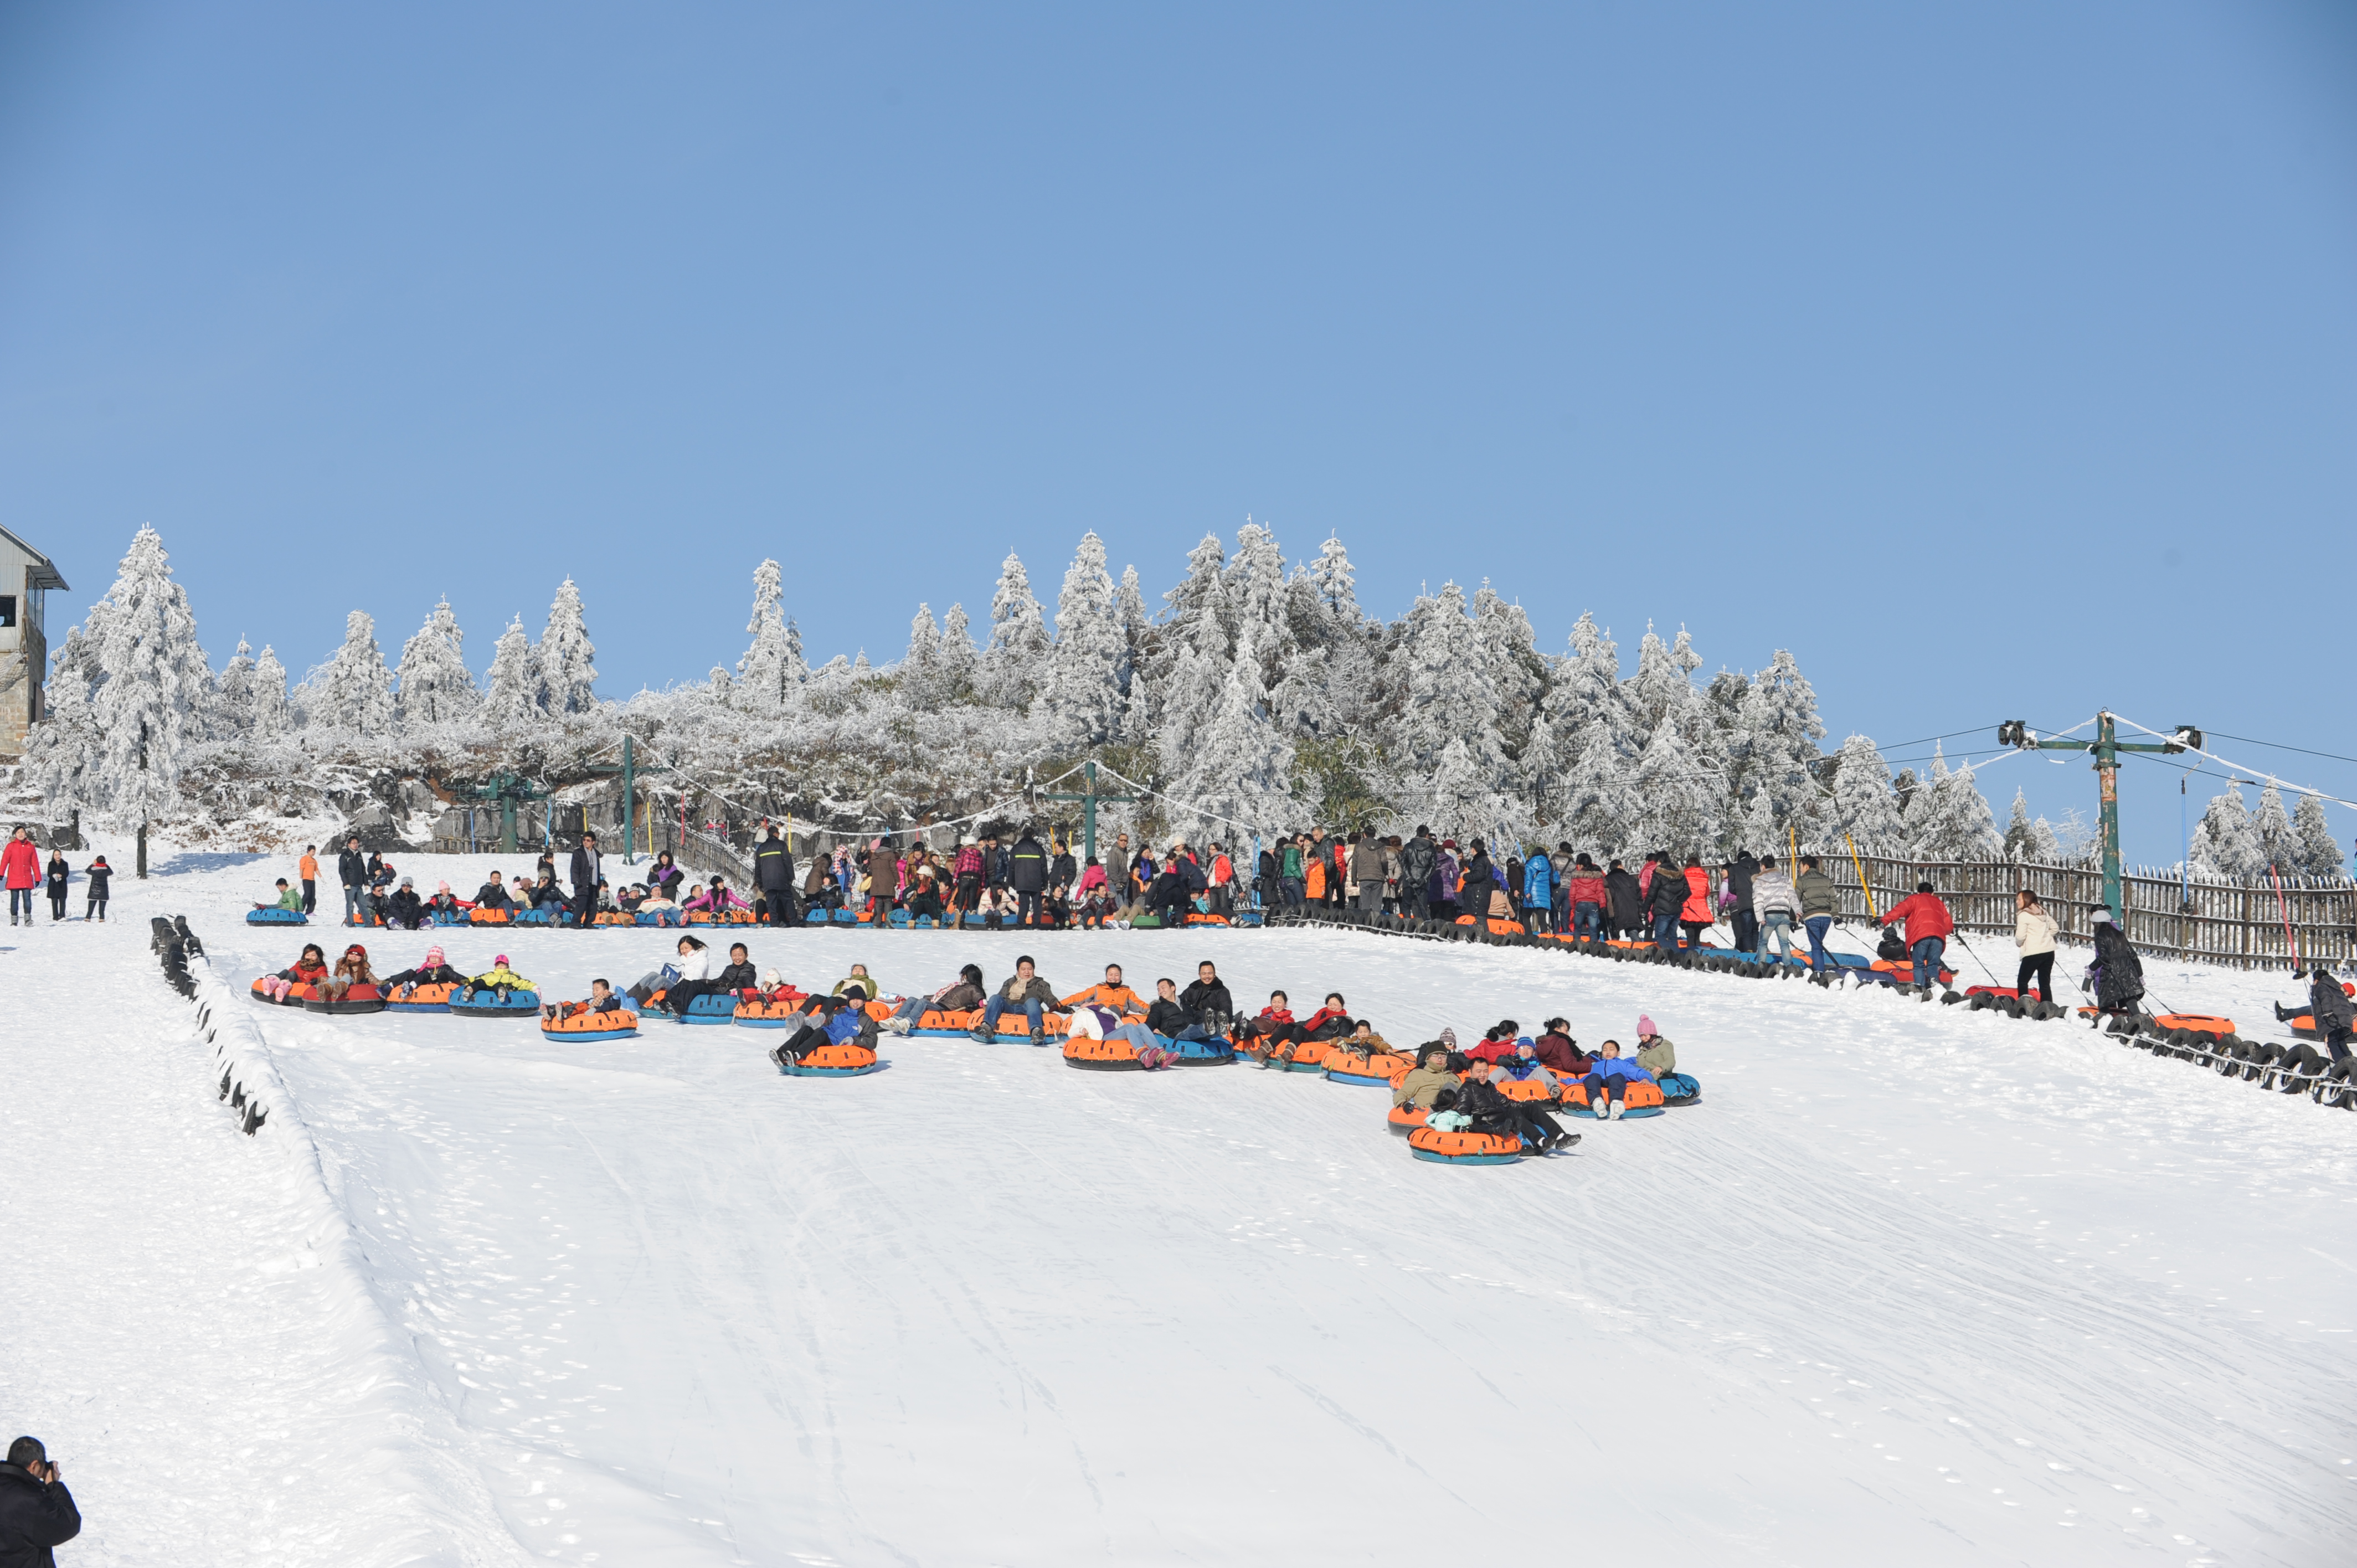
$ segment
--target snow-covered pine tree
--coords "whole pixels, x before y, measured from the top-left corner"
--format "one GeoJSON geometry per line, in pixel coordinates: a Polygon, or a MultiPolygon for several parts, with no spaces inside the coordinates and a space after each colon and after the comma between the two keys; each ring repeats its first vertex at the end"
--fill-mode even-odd
{"type": "Polygon", "coordinates": [[[161,814],[176,796],[186,753],[211,695],[212,681],[184,590],[173,578],[158,533],[143,526],[124,559],[102,615],[92,609],[96,683],[89,701],[102,747],[97,763],[95,807],[125,830],[161,814]]]}
{"type": "Polygon", "coordinates": [[[978,674],[978,657],[970,630],[969,619],[961,603],[953,602],[942,619],[936,666],[942,702],[971,702],[978,674]]]}
{"type": "Polygon", "coordinates": [[[1279,678],[1291,649],[1284,560],[1276,538],[1266,527],[1249,521],[1239,532],[1235,552],[1228,562],[1222,596],[1226,631],[1232,650],[1249,638],[1263,689],[1279,678]]]}
{"type": "Polygon", "coordinates": [[[1907,844],[1905,828],[1894,797],[1892,775],[1872,739],[1859,734],[1847,737],[1838,754],[1832,799],[1825,810],[1824,831],[1828,843],[1846,834],[1862,853],[1901,853],[1907,844]]]}
{"type": "Polygon", "coordinates": [[[1355,570],[1339,536],[1330,535],[1321,546],[1318,557],[1306,567],[1307,573],[1329,617],[1354,627],[1364,618],[1355,596],[1355,570]]]}
{"type": "MultiPolygon", "coordinates": [[[[45,684],[41,720],[31,727],[25,739],[22,777],[41,797],[54,817],[75,810],[97,811],[102,801],[101,767],[104,747],[91,700],[98,669],[95,645],[86,637],[83,626],[73,626],[50,658],[50,673],[45,684]]],[[[91,612],[96,621],[105,607],[103,601],[91,612]]]]}
{"type": "Polygon", "coordinates": [[[544,688],[544,706],[553,714],[581,714],[596,712],[594,648],[587,634],[581,596],[569,575],[561,585],[553,602],[536,655],[544,688]]]}
{"type": "MultiPolygon", "coordinates": [[[[1200,701],[1203,680],[1222,678],[1229,650],[1221,607],[1224,551],[1216,534],[1206,534],[1189,554],[1188,575],[1165,596],[1166,608],[1162,621],[1150,630],[1144,655],[1133,675],[1130,711],[1137,737],[1161,744],[1165,719],[1165,693],[1184,687],[1192,701],[1200,701]],[[1197,668],[1182,682],[1178,679],[1178,665],[1189,651],[1198,654],[1197,668]]],[[[1196,708],[1197,721],[1207,708],[1196,708]]]]}
{"type": "Polygon", "coordinates": [[[2233,877],[2251,876],[2264,870],[2265,858],[2246,805],[2235,785],[2229,782],[2210,803],[2193,832],[2190,857],[2193,868],[2233,877]]]}
{"type": "Polygon", "coordinates": [[[1937,744],[1934,757],[1920,810],[1909,814],[1915,854],[1926,860],[1954,861],[1983,858],[1999,844],[1990,807],[1978,789],[1970,765],[1951,772],[1937,744]]]}
{"type": "Polygon", "coordinates": [[[1294,756],[1292,741],[1269,721],[1265,699],[1255,670],[1258,662],[1249,619],[1211,710],[1189,738],[1184,770],[1176,774],[1169,793],[1199,809],[1189,840],[1199,844],[1215,839],[1232,850],[1256,829],[1268,832],[1279,832],[1293,813],[1288,784],[1294,756]]]}
{"type": "Polygon", "coordinates": [[[1708,727],[1708,719],[1700,714],[1700,695],[1689,693],[1689,712],[1682,715],[1674,706],[1663,710],[1634,767],[1631,780],[1631,849],[1666,849],[1682,857],[1688,852],[1702,852],[1707,859],[1722,837],[1727,790],[1725,776],[1705,746],[1691,738],[1708,727]]]}
{"type": "Polygon", "coordinates": [[[1818,713],[1813,691],[1789,650],[1779,649],[1769,666],[1754,675],[1744,696],[1738,728],[1743,737],[1741,764],[1747,794],[1742,835],[1755,851],[1813,835],[1823,816],[1824,796],[1816,777],[1824,755],[1818,743],[1826,733],[1818,713]]]}
{"type": "Polygon", "coordinates": [[[908,704],[917,712],[930,712],[940,703],[938,666],[942,634],[928,603],[921,603],[911,622],[908,644],[899,666],[899,689],[908,704]]]}
{"type": "Polygon", "coordinates": [[[2018,789],[2011,805],[2007,825],[2003,835],[2002,851],[2009,859],[2035,861],[2037,857],[2031,853],[2036,835],[2024,789],[2018,789]]]}
{"type": "Polygon", "coordinates": [[[224,667],[217,682],[213,717],[214,733],[226,739],[250,733],[253,723],[253,687],[255,661],[248,642],[241,636],[233,655],[224,667]]]}
{"type": "Polygon", "coordinates": [[[1664,644],[1649,623],[1640,647],[1639,668],[1623,686],[1633,739],[1641,748],[1667,712],[1684,713],[1694,693],[1690,676],[1702,661],[1693,650],[1688,633],[1682,628],[1674,645],[1664,644]]]}
{"type": "Polygon", "coordinates": [[[1056,639],[1038,696],[1058,744],[1070,746],[1092,746],[1113,740],[1120,734],[1122,671],[1127,653],[1115,591],[1102,539],[1092,531],[1084,534],[1062,583],[1056,615],[1056,639]]]}
{"type": "Polygon", "coordinates": [[[355,609],[348,613],[346,639],[330,659],[307,680],[313,721],[345,730],[361,738],[375,740],[388,736],[394,727],[394,707],[391,676],[373,634],[373,619],[365,611],[355,609]]]}
{"type": "MultiPolygon", "coordinates": [[[[1523,608],[1499,596],[1485,579],[1472,599],[1475,637],[1494,697],[1497,728],[1507,759],[1518,759],[1527,744],[1545,691],[1547,668],[1535,650],[1534,630],[1523,608]]],[[[1519,767],[1514,768],[1516,793],[1522,793],[1519,767]]]]}
{"type": "Polygon", "coordinates": [[[2345,874],[2341,848],[2332,834],[2322,797],[2303,793],[2292,816],[2297,846],[2298,865],[2304,875],[2319,877],[2337,877],[2345,874]]]}
{"type": "Polygon", "coordinates": [[[257,738],[268,738],[283,734],[292,725],[286,671],[272,645],[266,644],[255,663],[252,685],[252,734],[257,738]]]}
{"type": "Polygon", "coordinates": [[[1135,677],[1148,636],[1149,618],[1146,610],[1139,575],[1134,564],[1125,566],[1117,596],[1115,613],[1124,648],[1117,683],[1125,706],[1125,735],[1131,729],[1135,677]]]}
{"type": "Polygon", "coordinates": [[[2277,782],[2270,778],[2262,789],[2258,805],[2251,818],[2251,830],[2257,842],[2259,862],[2263,867],[2271,867],[2280,875],[2293,875],[2299,862],[2299,846],[2277,782]]]}
{"type": "Polygon", "coordinates": [[[479,707],[481,697],[463,658],[463,632],[447,598],[438,602],[419,630],[404,643],[397,671],[400,715],[411,725],[436,725],[462,718],[479,707]]]}
{"type": "Polygon", "coordinates": [[[782,571],[777,560],[765,558],[755,571],[756,596],[747,628],[754,639],[737,663],[734,696],[737,703],[754,713],[773,716],[785,711],[796,689],[810,676],[802,650],[798,632],[782,609],[782,571]]]}
{"type": "Polygon", "coordinates": [[[995,704],[1017,713],[1027,711],[1035,696],[1050,649],[1043,608],[1032,592],[1027,570],[1015,552],[1009,551],[995,588],[991,609],[991,638],[983,660],[984,696],[995,704]]]}
{"type": "Polygon", "coordinates": [[[497,734],[512,735],[535,726],[543,717],[541,700],[544,687],[536,665],[536,660],[519,614],[498,639],[487,678],[488,690],[482,706],[482,715],[497,734]]]}
{"type": "Polygon", "coordinates": [[[1161,717],[1153,735],[1163,774],[1175,779],[1189,775],[1198,765],[1198,732],[1205,728],[1217,712],[1229,675],[1224,661],[1195,647],[1190,640],[1181,644],[1178,658],[1153,694],[1161,717]]]}
{"type": "Polygon", "coordinates": [[[1436,596],[1420,596],[1412,611],[1402,656],[1406,663],[1404,700],[1389,728],[1386,750],[1403,782],[1402,812],[1454,833],[1521,838],[1528,832],[1533,814],[1520,789],[1499,728],[1501,672],[1493,663],[1494,649],[1469,615],[1462,589],[1451,581],[1436,596]]]}

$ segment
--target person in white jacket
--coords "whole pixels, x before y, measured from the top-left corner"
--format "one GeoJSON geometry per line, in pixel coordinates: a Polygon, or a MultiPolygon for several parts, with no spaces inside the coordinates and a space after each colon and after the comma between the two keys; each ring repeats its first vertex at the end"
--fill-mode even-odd
{"type": "Polygon", "coordinates": [[[1762,857],[1752,878],[1751,908],[1760,927],[1759,953],[1764,960],[1771,941],[1780,949],[1780,961],[1789,961],[1793,952],[1792,932],[1799,908],[1798,895],[1792,878],[1779,868],[1773,856],[1762,857]]]}
{"type": "Polygon", "coordinates": [[[2017,891],[2017,921],[2014,940],[2020,957],[2016,989],[2018,997],[2027,999],[2033,978],[2037,981],[2040,998],[2051,1005],[2051,972],[2055,955],[2057,926],[2034,892],[2025,887],[2017,891]]]}

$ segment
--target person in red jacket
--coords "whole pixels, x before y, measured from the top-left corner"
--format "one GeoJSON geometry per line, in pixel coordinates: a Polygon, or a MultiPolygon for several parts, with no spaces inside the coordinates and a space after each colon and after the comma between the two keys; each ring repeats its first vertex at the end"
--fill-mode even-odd
{"type": "Polygon", "coordinates": [[[33,924],[33,894],[43,879],[41,864],[28,828],[20,825],[14,830],[4,850],[0,850],[0,878],[7,888],[11,927],[17,925],[20,912],[25,925],[33,924]]]}
{"type": "Polygon", "coordinates": [[[1604,874],[1598,869],[1589,854],[1581,853],[1568,879],[1568,901],[1573,914],[1572,929],[1576,940],[1594,940],[1599,939],[1609,903],[1604,874]]]}
{"type": "Polygon", "coordinates": [[[1938,979],[1945,939],[1955,929],[1950,910],[1935,894],[1932,883],[1921,881],[1914,894],[1893,907],[1879,922],[1886,927],[1903,919],[1906,923],[1904,936],[1912,956],[1915,985],[1927,995],[1938,979]]]}

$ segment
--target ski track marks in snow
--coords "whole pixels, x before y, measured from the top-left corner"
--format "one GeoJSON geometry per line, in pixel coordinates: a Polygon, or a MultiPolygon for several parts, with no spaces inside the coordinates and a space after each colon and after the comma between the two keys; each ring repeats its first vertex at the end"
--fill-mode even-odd
{"type": "MultiPolygon", "coordinates": [[[[1240,1068],[1094,1076],[1027,1046],[888,1040],[888,1072],[843,1082],[782,1079],[762,1058],[771,1032],[650,1024],[640,1040],[554,1048],[520,1022],[258,1014],[363,1260],[360,1273],[512,1540],[544,1561],[980,1563],[1085,1560],[1375,1562],[1560,1543],[1674,1563],[2340,1562],[2357,1528],[2348,1353],[2357,1309],[2350,1120],[2124,1048],[2075,1026],[1545,954],[1307,931],[1082,934],[725,932],[803,985],[828,985],[861,959],[895,992],[939,985],[969,959],[999,979],[1022,950],[1066,993],[1120,961],[1139,989],[1212,956],[1244,1006],[1283,984],[1301,1006],[1337,988],[1397,1043],[1562,1011],[1590,1045],[1652,1013],[1706,1088],[1703,1106],[1640,1123],[1585,1123],[1574,1155],[1491,1172],[1422,1165],[1381,1127],[1382,1091],[1240,1068]]],[[[260,1477],[386,1445],[355,1398],[328,1391],[359,1356],[332,1326],[355,1305],[298,1294],[333,1269],[261,1274],[237,1248],[288,1256],[300,1216],[279,1170],[209,1101],[182,1005],[154,975],[142,916],[102,938],[127,1000],[102,1009],[68,976],[27,982],[28,1013],[91,1049],[69,1061],[11,1038],[16,1077],[73,1102],[68,1118],[15,1104],[39,1180],[72,1201],[36,1221],[38,1272],[9,1273],[12,1319],[58,1319],[64,1291],[91,1292],[62,1344],[10,1343],[6,1383],[27,1424],[56,1436],[111,1563],[250,1557],[260,1477]],[[170,1408],[170,1430],[124,1439],[138,1398],[170,1408]],[[257,1452],[222,1472],[193,1460],[241,1434],[257,1452]],[[163,1552],[193,1518],[216,1551],[163,1552]],[[182,1352],[210,1331],[240,1365],[182,1352]]],[[[369,932],[381,969],[408,965],[438,939],[463,968],[505,950],[554,997],[660,963],[676,933],[369,932]]],[[[151,881],[141,896],[188,914],[233,986],[340,932],[244,928],[247,868],[151,881]]],[[[280,1490],[278,1561],[350,1561],[295,1536],[394,1509],[357,1466],[280,1490]]],[[[2282,977],[2154,975],[2255,1026],[2282,977]]],[[[404,871],[470,887],[492,861],[408,857],[404,871]]],[[[45,951],[101,933],[37,932],[45,951]]]]}

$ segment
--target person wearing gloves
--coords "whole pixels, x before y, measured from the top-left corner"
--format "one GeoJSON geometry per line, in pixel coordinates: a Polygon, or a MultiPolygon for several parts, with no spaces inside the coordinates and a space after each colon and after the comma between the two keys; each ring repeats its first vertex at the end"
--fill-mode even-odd
{"type": "Polygon", "coordinates": [[[1905,940],[1912,958],[1914,984],[1926,998],[1937,983],[1945,939],[1954,931],[1952,915],[1930,882],[1920,882],[1914,894],[1900,902],[1883,916],[1880,923],[1887,928],[1905,920],[1905,940]]]}
{"type": "Polygon", "coordinates": [[[2014,937],[2019,956],[2016,989],[2018,998],[2026,999],[2035,980],[2040,1000],[2052,1004],[2052,972],[2058,932],[2057,924],[2033,891],[2026,887],[2017,890],[2017,920],[2014,937]]]}
{"type": "Polygon", "coordinates": [[[471,978],[467,984],[477,990],[490,989],[495,992],[500,1001],[505,1002],[513,992],[535,990],[533,983],[514,972],[510,966],[510,960],[506,954],[495,955],[491,970],[471,978]]]}
{"type": "Polygon", "coordinates": [[[928,1010],[943,1014],[974,1010],[981,1006],[985,999],[985,976],[978,965],[969,963],[961,968],[957,979],[931,993],[910,995],[901,1003],[893,1016],[882,1023],[882,1029],[905,1037],[928,1010]]]}
{"type": "Polygon", "coordinates": [[[2309,972],[2310,992],[2309,1010],[2315,1034],[2325,1044],[2330,1058],[2335,1063],[2350,1059],[2352,1022],[2357,1022],[2357,1005],[2324,965],[2317,964],[2309,972]]]}
{"type": "Polygon", "coordinates": [[[1837,913],[1836,891],[1831,878],[1820,870],[1815,856],[1805,856],[1799,862],[1801,869],[1794,885],[1799,905],[1801,923],[1807,931],[1811,948],[1811,964],[1817,976],[1823,979],[1831,968],[1831,960],[1823,941],[1837,913]]]}
{"type": "Polygon", "coordinates": [[[996,1039],[997,1025],[1002,1015],[1011,1009],[1021,1009],[1029,1022],[1031,1045],[1045,1045],[1044,1010],[1063,1010],[1051,986],[1037,973],[1035,961],[1028,954],[1017,959],[1015,972],[985,1003],[983,1017],[970,1036],[979,1043],[988,1043],[996,1039]]]}
{"type": "Polygon", "coordinates": [[[1458,1075],[1448,1067],[1448,1047],[1444,1041],[1433,1040],[1417,1047],[1417,1064],[1394,1085],[1394,1107],[1430,1111],[1436,1109],[1439,1096],[1445,1091],[1452,1093],[1460,1087],[1458,1075]]]}
{"type": "Polygon", "coordinates": [[[1753,949],[1761,958],[1767,957],[1771,944],[1778,950],[1779,961],[1789,961],[1793,952],[1792,931],[1800,906],[1799,896],[1792,880],[1781,870],[1773,855],[1761,857],[1750,877],[1750,908],[1758,933],[1753,949]]]}
{"type": "Polygon", "coordinates": [[[1591,1071],[1581,1080],[1588,1094],[1590,1106],[1599,1122],[1619,1117],[1625,1108],[1625,1091],[1630,1081],[1656,1082],[1655,1076],[1631,1058],[1622,1057],[1620,1042],[1608,1039],[1602,1044],[1591,1071]]]}
{"type": "Polygon", "coordinates": [[[1659,1034],[1650,1015],[1641,1015],[1637,1026],[1639,1047],[1634,1059],[1638,1067],[1657,1082],[1677,1069],[1674,1043],[1659,1034]]]}
{"type": "Polygon", "coordinates": [[[461,983],[467,977],[447,964],[445,950],[438,945],[429,946],[417,967],[390,975],[381,983],[388,993],[404,984],[461,983]]]}
{"type": "Polygon", "coordinates": [[[2140,960],[2107,906],[2098,904],[2090,910],[2096,960],[2088,969],[2086,983],[2094,993],[2097,1008],[2105,1015],[2132,1015],[2145,995],[2140,960]]]}

